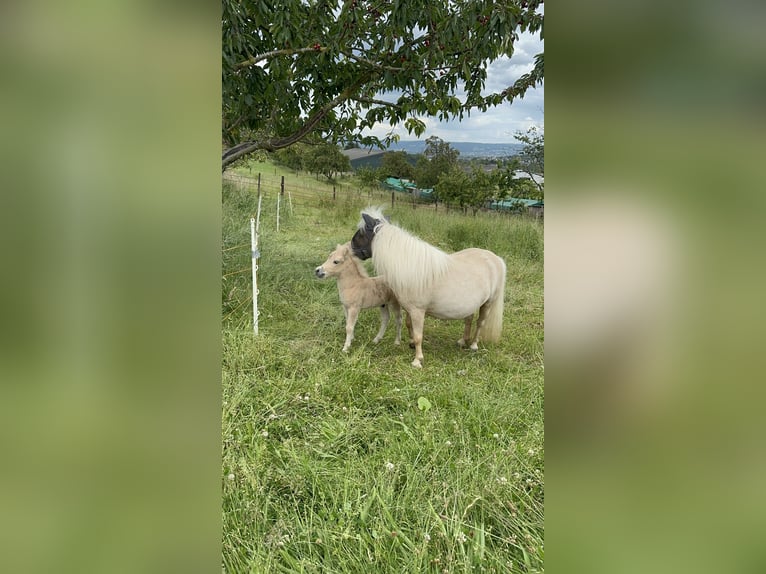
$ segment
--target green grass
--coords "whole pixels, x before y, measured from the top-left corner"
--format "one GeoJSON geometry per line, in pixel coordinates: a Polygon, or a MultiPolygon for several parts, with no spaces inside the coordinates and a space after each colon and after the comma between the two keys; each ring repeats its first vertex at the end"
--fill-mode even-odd
{"type": "Polygon", "coordinates": [[[423,370],[411,368],[412,349],[393,346],[393,324],[379,346],[371,343],[380,322],[375,309],[362,312],[350,354],[343,354],[344,320],[334,280],[320,281],[312,273],[336,244],[350,239],[365,200],[350,194],[333,202],[304,200],[283,216],[278,234],[271,200],[262,214],[259,271],[260,335],[254,338],[251,324],[249,218],[257,203],[249,190],[224,187],[223,374],[223,567],[226,572],[406,573],[419,572],[534,572],[543,570],[544,439],[543,434],[543,328],[542,227],[529,219],[490,215],[466,216],[398,206],[391,214],[394,221],[424,239],[450,251],[470,245],[493,249],[509,265],[503,340],[473,352],[456,347],[463,323],[426,319],[423,370]]]}

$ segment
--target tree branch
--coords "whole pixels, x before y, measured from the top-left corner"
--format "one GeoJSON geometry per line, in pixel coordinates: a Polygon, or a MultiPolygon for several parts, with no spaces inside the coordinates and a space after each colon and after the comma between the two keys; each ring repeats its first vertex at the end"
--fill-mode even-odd
{"type": "Polygon", "coordinates": [[[222,172],[229,165],[240,158],[261,149],[268,151],[273,151],[287,147],[297,142],[317,127],[320,121],[336,106],[349,99],[356,90],[367,81],[368,77],[364,77],[342,92],[335,98],[323,106],[307,119],[303,126],[291,135],[283,137],[274,137],[263,140],[244,142],[224,151],[222,155],[222,172]]]}
{"type": "Polygon", "coordinates": [[[543,185],[538,182],[535,178],[535,175],[529,170],[523,168],[519,170],[527,174],[532,182],[538,189],[538,191],[543,191],[543,185]]]}
{"type": "Polygon", "coordinates": [[[352,53],[344,52],[340,52],[346,57],[355,61],[366,64],[373,68],[377,70],[383,70],[397,72],[405,71],[407,68],[384,65],[362,57],[358,56],[352,53]]]}
{"type": "Polygon", "coordinates": [[[374,104],[389,107],[397,107],[396,103],[370,98],[357,97],[353,97],[349,99],[362,103],[367,104],[374,104]]]}
{"type": "Polygon", "coordinates": [[[262,61],[285,55],[291,55],[309,52],[319,52],[326,51],[327,47],[308,47],[306,48],[291,48],[276,50],[255,56],[237,64],[234,69],[241,69],[253,66],[262,61]]]}

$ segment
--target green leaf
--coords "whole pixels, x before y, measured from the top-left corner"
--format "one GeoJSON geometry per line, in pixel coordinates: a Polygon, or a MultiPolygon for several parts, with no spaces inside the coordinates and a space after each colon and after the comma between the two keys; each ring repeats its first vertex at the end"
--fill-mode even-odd
{"type": "Polygon", "coordinates": [[[416,118],[408,118],[405,122],[405,128],[408,130],[408,134],[414,132],[418,137],[424,133],[426,128],[425,123],[420,120],[416,118]]]}
{"type": "Polygon", "coordinates": [[[431,404],[429,400],[422,396],[420,397],[419,397],[417,402],[419,410],[426,412],[431,408],[431,404]]]}

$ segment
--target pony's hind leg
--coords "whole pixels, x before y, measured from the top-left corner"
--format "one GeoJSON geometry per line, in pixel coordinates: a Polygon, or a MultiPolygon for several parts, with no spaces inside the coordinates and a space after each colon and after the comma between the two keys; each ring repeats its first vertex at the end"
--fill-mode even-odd
{"type": "Polygon", "coordinates": [[[480,335],[482,328],[485,324],[489,308],[489,303],[486,303],[480,307],[480,308],[476,323],[476,331],[473,339],[469,348],[474,351],[478,350],[478,343],[480,335]]]}
{"type": "Polygon", "coordinates": [[[387,305],[384,304],[380,306],[381,321],[381,325],[379,330],[372,342],[376,344],[379,343],[382,339],[385,333],[390,317],[390,313],[387,305]]]}
{"type": "Polygon", "coordinates": [[[409,312],[407,312],[405,318],[405,324],[408,331],[409,337],[409,347],[413,349],[415,348],[415,343],[413,333],[412,321],[409,312]]]}
{"type": "Polygon", "coordinates": [[[357,320],[359,312],[359,308],[355,307],[351,307],[347,310],[346,333],[346,339],[344,345],[342,349],[343,352],[348,352],[352,341],[354,337],[354,332],[355,324],[357,320]]]}
{"type": "Polygon", "coordinates": [[[457,345],[462,348],[470,338],[471,329],[473,318],[473,313],[464,319],[464,332],[462,338],[457,341],[457,345]]]}

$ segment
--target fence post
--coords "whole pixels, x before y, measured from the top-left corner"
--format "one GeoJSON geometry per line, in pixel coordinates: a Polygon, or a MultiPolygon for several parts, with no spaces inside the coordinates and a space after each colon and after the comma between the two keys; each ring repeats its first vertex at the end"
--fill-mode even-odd
{"type": "Polygon", "coordinates": [[[336,198],[336,187],[337,186],[333,185],[333,199],[335,202],[336,198]]]}
{"type": "Polygon", "coordinates": [[[284,176],[285,175],[281,176],[281,187],[280,194],[283,198],[284,196],[285,185],[284,180],[284,176]]]}
{"type": "Polygon", "coordinates": [[[257,285],[257,273],[258,267],[257,260],[260,255],[258,248],[258,238],[260,219],[261,203],[262,197],[259,192],[257,215],[257,220],[251,217],[250,221],[251,233],[251,248],[252,270],[253,294],[253,321],[254,335],[257,336],[259,332],[258,290],[257,285]]]}
{"type": "Polygon", "coordinates": [[[277,204],[276,231],[279,232],[280,218],[280,203],[281,195],[277,195],[277,204]]]}
{"type": "Polygon", "coordinates": [[[395,198],[395,193],[396,192],[392,191],[391,196],[392,209],[394,208],[395,198]]]}
{"type": "Polygon", "coordinates": [[[261,193],[261,174],[259,171],[257,181],[257,185],[258,195],[260,199],[261,193]]]}

